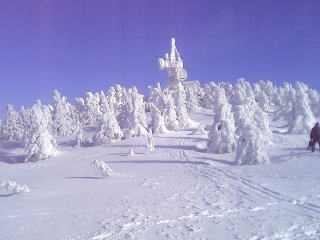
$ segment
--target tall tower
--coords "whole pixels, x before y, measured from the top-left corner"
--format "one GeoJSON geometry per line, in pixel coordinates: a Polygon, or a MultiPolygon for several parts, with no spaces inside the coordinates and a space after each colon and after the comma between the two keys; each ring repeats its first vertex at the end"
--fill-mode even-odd
{"type": "Polygon", "coordinates": [[[168,78],[167,87],[172,88],[176,87],[179,83],[179,82],[187,79],[187,73],[185,69],[183,69],[183,62],[175,45],[175,38],[171,38],[171,50],[170,54],[166,53],[164,58],[160,58],[158,59],[159,63],[159,66],[161,70],[166,69],[168,72],[168,78]]]}

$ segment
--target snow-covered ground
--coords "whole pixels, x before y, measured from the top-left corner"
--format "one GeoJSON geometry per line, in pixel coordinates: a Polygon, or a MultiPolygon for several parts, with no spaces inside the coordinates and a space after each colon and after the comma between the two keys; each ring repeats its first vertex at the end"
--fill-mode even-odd
{"type": "MultiPolygon", "coordinates": [[[[193,135],[196,126],[187,130],[172,132],[155,137],[156,149],[154,153],[147,153],[145,137],[133,138],[103,146],[95,146],[75,147],[75,137],[58,138],[58,154],[50,159],[37,162],[22,163],[25,157],[23,150],[17,142],[2,142],[0,154],[0,180],[10,180],[27,186],[30,192],[13,193],[3,188],[0,191],[0,239],[181,239],[320,239],[320,152],[311,153],[307,149],[308,135],[289,135],[281,133],[281,129],[275,127],[268,153],[271,161],[271,165],[237,166],[233,163],[235,154],[213,154],[204,152],[207,136],[193,135]],[[102,177],[101,173],[89,164],[96,160],[106,162],[113,171],[109,177],[102,177]],[[129,154],[131,148],[135,154],[129,154]]],[[[198,123],[205,123],[207,132],[212,122],[210,110],[192,114],[192,119],[198,123]]]]}

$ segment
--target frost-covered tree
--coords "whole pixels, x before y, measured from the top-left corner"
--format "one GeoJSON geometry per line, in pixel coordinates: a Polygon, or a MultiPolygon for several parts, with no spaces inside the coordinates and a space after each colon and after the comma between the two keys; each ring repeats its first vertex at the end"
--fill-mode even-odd
{"type": "Polygon", "coordinates": [[[208,152],[219,153],[227,153],[232,152],[236,149],[235,130],[234,118],[231,110],[232,108],[231,104],[227,100],[224,89],[219,89],[216,93],[216,97],[214,109],[214,119],[212,127],[208,137],[208,152]]]}
{"type": "Polygon", "coordinates": [[[289,82],[285,82],[279,87],[278,92],[278,108],[276,112],[274,113],[273,120],[276,121],[281,120],[289,122],[291,120],[287,119],[290,118],[291,113],[293,109],[293,103],[295,100],[296,96],[296,92],[292,85],[289,82]]]}
{"type": "Polygon", "coordinates": [[[278,88],[274,86],[272,82],[268,80],[266,81],[260,80],[258,83],[261,90],[267,97],[268,101],[270,104],[279,105],[279,99],[278,88]]]}
{"type": "Polygon", "coordinates": [[[2,139],[11,140],[16,140],[21,141],[23,136],[23,122],[21,117],[19,113],[15,110],[13,106],[9,104],[7,107],[6,116],[1,125],[1,137],[2,139]]]}
{"type": "Polygon", "coordinates": [[[108,144],[117,141],[121,140],[123,136],[123,134],[117,121],[110,109],[106,109],[106,111],[100,124],[99,129],[96,133],[93,138],[93,142],[97,145],[108,144]]]}
{"type": "Polygon", "coordinates": [[[163,93],[161,89],[160,83],[157,83],[155,87],[151,86],[148,86],[148,92],[149,94],[147,102],[148,108],[152,109],[151,108],[152,103],[153,105],[157,106],[157,107],[160,111],[164,108],[163,103],[162,97],[163,93]]]}
{"type": "Polygon", "coordinates": [[[186,88],[186,92],[185,90],[186,95],[186,99],[187,99],[186,103],[187,111],[189,112],[193,112],[198,110],[200,106],[200,101],[198,93],[192,88],[186,88]]]}
{"type": "Polygon", "coordinates": [[[265,111],[267,111],[269,108],[271,104],[269,98],[265,92],[263,92],[259,84],[256,83],[252,86],[254,86],[254,92],[255,100],[260,107],[265,111]]]}
{"type": "Polygon", "coordinates": [[[168,130],[166,126],[164,118],[161,114],[160,110],[152,103],[150,103],[151,117],[152,117],[151,126],[152,126],[154,135],[158,135],[167,132],[168,130]]]}
{"type": "Polygon", "coordinates": [[[179,130],[179,123],[177,119],[177,115],[173,97],[172,96],[171,91],[170,91],[167,89],[166,88],[163,92],[162,99],[164,106],[162,114],[163,117],[164,115],[164,119],[166,124],[167,129],[172,130],[179,130]]]}
{"type": "Polygon", "coordinates": [[[267,164],[269,163],[269,159],[266,152],[266,146],[264,141],[263,138],[261,138],[259,134],[261,134],[258,128],[254,125],[247,125],[245,128],[241,129],[241,132],[239,138],[237,142],[237,147],[235,161],[237,165],[258,165],[267,164]]]}
{"type": "Polygon", "coordinates": [[[243,160],[242,155],[244,154],[250,156],[260,156],[260,152],[265,154],[265,150],[270,141],[272,132],[271,132],[269,124],[268,117],[264,111],[259,107],[255,100],[254,95],[249,82],[245,81],[243,78],[237,81],[234,87],[234,94],[232,99],[233,103],[233,109],[235,121],[235,124],[237,128],[236,133],[240,138],[237,142],[237,148],[236,163],[241,164],[260,164],[259,162],[267,163],[267,161],[263,161],[264,157],[259,158],[255,160],[251,159],[243,160]],[[251,134],[247,133],[247,131],[251,131],[251,134]],[[246,153],[250,151],[250,154],[246,153]],[[243,150],[240,148],[244,148],[243,150]]]}
{"type": "Polygon", "coordinates": [[[153,129],[149,129],[147,136],[147,142],[146,146],[149,153],[153,153],[155,150],[155,144],[153,135],[152,130],[153,129]]]}
{"type": "Polygon", "coordinates": [[[215,92],[219,87],[216,83],[212,82],[208,82],[210,83],[205,84],[203,88],[204,94],[203,98],[202,99],[202,107],[212,109],[214,102],[215,96],[215,92]]]}
{"type": "Polygon", "coordinates": [[[54,100],[52,116],[53,120],[53,133],[56,135],[61,136],[65,136],[70,135],[75,131],[77,127],[77,123],[75,118],[75,108],[68,101],[67,103],[67,98],[63,96],[56,90],[53,93],[53,100],[54,100]]]}
{"type": "Polygon", "coordinates": [[[85,104],[85,115],[86,125],[95,125],[102,117],[102,113],[100,109],[100,100],[99,93],[94,94],[90,92],[88,92],[86,93],[85,104]]]}
{"type": "Polygon", "coordinates": [[[76,132],[76,144],[77,142],[76,146],[79,147],[80,147],[83,142],[83,131],[81,127],[80,126],[76,132]]]}
{"type": "Polygon", "coordinates": [[[56,151],[56,142],[54,138],[51,134],[48,129],[50,128],[47,113],[48,115],[47,109],[44,105],[43,107],[41,103],[38,99],[38,102],[32,106],[31,111],[31,124],[29,129],[25,129],[24,137],[24,141],[26,148],[27,152],[27,156],[26,161],[36,161],[48,158],[54,155],[56,151]]]}
{"type": "Polygon", "coordinates": [[[132,119],[129,130],[133,132],[134,136],[145,136],[148,134],[147,129],[147,123],[145,109],[145,103],[143,99],[143,95],[139,93],[136,87],[132,87],[130,90],[131,99],[133,108],[131,114],[130,119],[132,119]]]}
{"type": "Polygon", "coordinates": [[[310,101],[309,101],[307,92],[308,88],[306,85],[300,82],[296,82],[295,91],[296,89],[296,97],[293,99],[292,104],[292,109],[288,114],[290,115],[287,117],[288,121],[289,128],[288,132],[294,134],[308,134],[316,121],[310,107],[310,101]]]}
{"type": "Polygon", "coordinates": [[[181,82],[179,82],[176,92],[176,108],[177,118],[179,125],[179,129],[184,129],[189,127],[192,125],[192,121],[189,116],[187,112],[186,101],[186,94],[183,86],[181,82]]]}
{"type": "Polygon", "coordinates": [[[316,118],[320,118],[320,95],[318,91],[309,88],[307,92],[308,94],[309,104],[310,102],[310,107],[313,113],[316,118]]]}

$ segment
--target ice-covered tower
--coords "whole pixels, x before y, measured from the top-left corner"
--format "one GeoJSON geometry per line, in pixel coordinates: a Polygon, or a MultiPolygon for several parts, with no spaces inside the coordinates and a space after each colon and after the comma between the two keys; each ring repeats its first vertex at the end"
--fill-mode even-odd
{"type": "Polygon", "coordinates": [[[164,58],[159,58],[159,66],[161,70],[165,69],[168,70],[168,84],[167,82],[168,87],[173,87],[177,86],[179,82],[185,80],[187,77],[187,73],[185,69],[183,69],[183,62],[175,45],[175,38],[171,38],[171,50],[170,54],[166,53],[164,58]]]}

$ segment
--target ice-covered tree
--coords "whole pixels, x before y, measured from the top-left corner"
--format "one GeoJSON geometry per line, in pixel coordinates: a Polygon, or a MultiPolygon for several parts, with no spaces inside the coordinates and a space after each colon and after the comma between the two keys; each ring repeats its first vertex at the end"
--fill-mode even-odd
{"type": "Polygon", "coordinates": [[[307,92],[308,88],[306,85],[300,82],[296,82],[295,91],[296,89],[296,96],[292,102],[292,109],[289,113],[288,120],[289,129],[288,132],[294,134],[308,134],[316,121],[310,107],[310,101],[309,101],[307,92]]]}
{"type": "Polygon", "coordinates": [[[243,78],[237,81],[234,87],[234,94],[232,99],[233,103],[232,111],[234,112],[235,124],[237,128],[236,133],[239,137],[237,144],[237,149],[236,162],[239,164],[254,164],[267,163],[267,161],[263,161],[264,157],[259,157],[261,153],[262,155],[266,153],[265,149],[268,145],[270,141],[272,132],[271,132],[270,128],[267,114],[259,107],[255,100],[254,95],[249,82],[245,81],[243,78]],[[255,160],[251,159],[243,160],[242,155],[253,157],[257,155],[259,158],[255,160]],[[250,135],[247,131],[251,131],[250,135]]]}
{"type": "Polygon", "coordinates": [[[192,121],[189,116],[187,112],[186,101],[186,94],[183,86],[181,82],[179,82],[176,92],[176,108],[177,118],[179,125],[179,129],[184,129],[189,127],[192,125],[192,121]]]}
{"type": "Polygon", "coordinates": [[[152,103],[153,105],[157,106],[157,107],[160,111],[164,108],[163,103],[162,97],[163,93],[161,89],[160,83],[157,83],[155,87],[152,86],[148,86],[148,92],[149,94],[147,102],[148,104],[148,108],[152,109],[151,108],[152,103]]]}
{"type": "Polygon", "coordinates": [[[54,155],[56,151],[56,142],[54,138],[49,131],[49,125],[46,107],[42,106],[41,102],[39,101],[31,107],[31,124],[29,129],[25,129],[24,140],[27,152],[27,156],[26,161],[36,161],[48,158],[54,155]]]}
{"type": "Polygon", "coordinates": [[[67,103],[67,98],[63,96],[56,90],[53,93],[53,100],[54,100],[52,116],[53,118],[53,133],[56,135],[61,136],[65,136],[70,135],[76,130],[77,126],[76,120],[75,117],[75,108],[68,101],[67,103]]]}
{"type": "Polygon", "coordinates": [[[83,142],[83,131],[81,127],[79,127],[76,132],[76,146],[79,147],[80,147],[83,142]]]}
{"type": "Polygon", "coordinates": [[[147,142],[146,146],[149,153],[153,153],[155,150],[155,144],[153,135],[152,130],[153,129],[149,129],[147,136],[147,142]]]}
{"type": "Polygon", "coordinates": [[[310,102],[310,107],[313,113],[316,118],[320,118],[320,95],[318,91],[309,88],[307,92],[308,94],[309,104],[310,102]]]}
{"type": "Polygon", "coordinates": [[[237,165],[257,165],[268,164],[269,160],[268,156],[266,152],[266,146],[264,140],[260,136],[261,133],[258,128],[254,125],[248,125],[241,130],[239,138],[237,142],[237,148],[236,152],[235,161],[237,165]]]}
{"type": "Polygon", "coordinates": [[[158,135],[167,132],[168,130],[166,126],[164,118],[161,114],[160,110],[152,103],[150,103],[151,116],[152,118],[151,125],[153,129],[153,133],[156,135],[158,135]]]}
{"type": "Polygon", "coordinates": [[[164,118],[166,125],[167,129],[172,130],[178,130],[179,128],[179,123],[177,119],[177,115],[173,97],[172,96],[171,92],[167,89],[166,89],[163,91],[162,100],[164,104],[164,107],[162,112],[162,116],[164,116],[164,118]]]}
{"type": "Polygon", "coordinates": [[[205,108],[212,108],[214,103],[213,104],[215,97],[215,92],[219,87],[216,83],[212,82],[208,82],[210,83],[206,83],[203,88],[204,94],[203,98],[202,99],[201,106],[205,108]]]}
{"type": "Polygon", "coordinates": [[[278,88],[275,86],[273,84],[270,80],[264,81],[265,80],[260,80],[258,83],[261,90],[267,97],[268,101],[272,106],[272,104],[277,105],[279,105],[279,99],[278,88]]]}
{"type": "Polygon", "coordinates": [[[147,123],[145,109],[145,103],[143,99],[143,95],[139,93],[136,87],[132,87],[131,90],[131,97],[133,109],[131,116],[132,121],[131,122],[130,129],[133,133],[134,131],[134,136],[146,136],[148,132],[147,131],[147,123]]]}
{"type": "Polygon", "coordinates": [[[111,109],[106,109],[106,111],[101,122],[99,129],[96,133],[93,138],[93,142],[97,145],[108,144],[117,141],[121,140],[123,136],[123,134],[117,121],[114,115],[110,110],[111,109]]]}
{"type": "Polygon", "coordinates": [[[6,116],[6,117],[3,121],[1,127],[1,138],[3,139],[10,140],[14,139],[15,140],[21,141],[23,136],[23,130],[24,132],[23,126],[23,122],[21,117],[19,113],[15,110],[13,106],[9,104],[7,107],[6,116]]]}
{"type": "Polygon", "coordinates": [[[200,97],[196,91],[192,88],[186,88],[186,96],[187,102],[186,100],[186,105],[188,112],[193,112],[198,110],[200,106],[200,97]]]}
{"type": "Polygon", "coordinates": [[[85,104],[85,118],[87,125],[93,125],[97,123],[97,121],[101,120],[102,116],[102,113],[100,109],[100,100],[99,93],[94,94],[90,92],[88,92],[86,93],[85,104]]]}
{"type": "Polygon", "coordinates": [[[231,110],[232,108],[231,104],[227,100],[224,89],[219,88],[216,94],[216,98],[214,108],[214,119],[212,127],[208,137],[208,152],[219,153],[224,153],[233,152],[236,148],[235,129],[234,118],[231,110]]]}
{"type": "Polygon", "coordinates": [[[254,86],[253,92],[254,91],[255,100],[260,107],[265,111],[267,111],[269,108],[271,104],[271,103],[267,94],[263,91],[262,90],[259,84],[256,83],[252,86],[254,86]]]}

